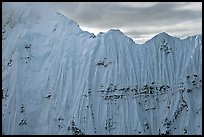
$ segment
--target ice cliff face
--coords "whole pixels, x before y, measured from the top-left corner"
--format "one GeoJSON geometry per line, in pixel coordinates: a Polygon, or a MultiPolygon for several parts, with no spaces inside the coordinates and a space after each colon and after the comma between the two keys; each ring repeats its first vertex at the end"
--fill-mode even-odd
{"type": "Polygon", "coordinates": [[[2,28],[2,134],[158,134],[202,134],[202,35],[193,36],[182,40],[171,36],[166,33],[160,33],[144,44],[135,44],[132,39],[126,36],[118,30],[111,30],[106,33],[101,33],[96,36],[88,32],[82,31],[75,22],[58,13],[53,14],[44,17],[37,14],[31,11],[17,11],[7,15],[3,15],[2,28]]]}

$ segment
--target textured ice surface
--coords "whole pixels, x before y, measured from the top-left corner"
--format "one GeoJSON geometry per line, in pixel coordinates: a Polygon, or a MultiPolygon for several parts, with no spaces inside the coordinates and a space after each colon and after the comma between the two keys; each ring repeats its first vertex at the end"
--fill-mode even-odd
{"type": "Polygon", "coordinates": [[[105,33],[101,33],[96,36],[79,28],[78,24],[59,13],[52,14],[40,15],[32,11],[17,11],[10,14],[3,15],[2,36],[2,134],[202,134],[202,39],[201,35],[192,36],[185,39],[174,38],[166,33],[160,33],[144,44],[137,44],[119,30],[112,29],[105,33]]]}

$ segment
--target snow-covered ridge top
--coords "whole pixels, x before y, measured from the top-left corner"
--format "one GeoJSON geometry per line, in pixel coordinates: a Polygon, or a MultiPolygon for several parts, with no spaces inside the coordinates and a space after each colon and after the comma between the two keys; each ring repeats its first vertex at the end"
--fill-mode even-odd
{"type": "MultiPolygon", "coordinates": [[[[198,34],[186,37],[187,38],[182,38],[174,36],[171,35],[166,32],[162,32],[158,34],[157,34],[150,39],[146,41],[142,44],[136,43],[135,41],[133,42],[137,45],[144,45],[148,42],[153,40],[154,41],[161,41],[162,39],[166,39],[167,41],[173,39],[171,40],[176,39],[177,39],[181,41],[185,41],[185,40],[193,38],[198,39],[200,40],[198,41],[202,41],[202,34],[198,34]]],[[[119,29],[110,29],[106,32],[99,32],[97,36],[98,37],[104,36],[111,37],[115,37],[120,38],[118,37],[122,38],[122,37],[126,38],[131,39],[132,42],[134,40],[130,37],[124,34],[126,33],[123,32],[119,29]]]]}
{"type": "Polygon", "coordinates": [[[175,38],[183,40],[193,37],[195,37],[202,38],[202,34],[197,34],[192,36],[188,36],[188,37],[181,39],[183,38],[176,37],[171,35],[166,32],[162,32],[158,34],[153,37],[152,39],[158,37],[162,37],[171,38],[175,38]]]}
{"type": "Polygon", "coordinates": [[[129,40],[133,41],[134,45],[137,45],[144,46],[148,43],[150,43],[154,41],[156,41],[156,43],[160,43],[166,41],[166,42],[170,41],[174,41],[176,39],[179,41],[184,41],[190,39],[196,39],[200,42],[202,42],[202,34],[198,34],[191,36],[185,37],[187,38],[182,38],[174,36],[171,35],[166,32],[162,32],[158,34],[157,34],[150,39],[141,44],[140,44],[136,42],[130,37],[126,35],[119,29],[111,29],[106,32],[101,32],[96,36],[98,37],[102,37],[100,36],[107,37],[113,37],[113,40],[117,40],[122,38],[127,39],[131,39],[129,40]]]}

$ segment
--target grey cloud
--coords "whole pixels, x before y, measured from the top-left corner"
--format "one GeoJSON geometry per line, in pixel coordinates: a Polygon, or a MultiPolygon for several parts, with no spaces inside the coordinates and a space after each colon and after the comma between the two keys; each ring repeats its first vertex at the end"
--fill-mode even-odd
{"type": "MultiPolygon", "coordinates": [[[[130,5],[134,5],[134,3],[127,3],[123,4],[121,1],[120,3],[114,2],[107,3],[105,2],[64,2],[38,3],[20,3],[23,5],[30,5],[42,7],[46,10],[51,9],[56,9],[61,10],[69,17],[75,20],[79,25],[82,24],[83,26],[101,28],[105,28],[107,29],[113,27],[119,27],[117,28],[126,27],[135,27],[150,26],[157,25],[155,26],[166,25],[171,25],[180,22],[202,18],[202,11],[193,11],[188,9],[182,10],[176,10],[189,4],[184,2],[182,3],[162,2],[154,4],[150,6],[143,6],[143,3],[135,3],[136,7],[130,5]]],[[[12,5],[21,5],[16,3],[15,3],[12,5]]]]}
{"type": "Polygon", "coordinates": [[[180,26],[175,25],[169,26],[159,26],[161,27],[153,26],[145,27],[138,29],[137,27],[135,28],[130,29],[127,31],[124,32],[128,35],[135,36],[142,35],[155,34],[159,32],[165,31],[171,33],[179,32],[182,33],[187,32],[200,31],[198,30],[202,28],[199,28],[199,25],[201,25],[201,21],[199,21],[193,24],[182,23],[184,24],[182,25],[178,25],[180,26]],[[186,26],[187,27],[182,27],[182,26],[186,26]]]}
{"type": "MultiPolygon", "coordinates": [[[[201,18],[202,13],[198,11],[184,10],[175,10],[176,4],[177,3],[158,3],[153,6],[149,7],[145,7],[135,8],[115,3],[102,3],[100,6],[100,3],[80,3],[80,8],[75,16],[76,20],[78,20],[80,24],[81,23],[89,27],[109,28],[114,26],[115,27],[134,26],[155,25],[167,25],[179,22],[180,21],[186,21],[194,19],[201,18]]],[[[68,13],[69,15],[73,13],[68,13]]]]}
{"type": "Polygon", "coordinates": [[[201,26],[202,22],[200,19],[200,21],[188,23],[183,23],[171,26],[164,26],[156,27],[158,26],[153,27],[153,26],[148,27],[144,27],[141,29],[134,28],[130,29],[128,30],[130,31],[125,31],[125,34],[133,38],[141,38],[145,36],[155,35],[161,32],[166,32],[173,36],[180,37],[188,36],[190,35],[201,34],[201,26]]]}

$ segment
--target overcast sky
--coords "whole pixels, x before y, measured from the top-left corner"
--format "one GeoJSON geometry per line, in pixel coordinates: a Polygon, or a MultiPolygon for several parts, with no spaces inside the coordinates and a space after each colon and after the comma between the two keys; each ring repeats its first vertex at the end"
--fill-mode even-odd
{"type": "MultiPolygon", "coordinates": [[[[119,29],[134,40],[137,43],[143,43],[147,40],[151,38],[155,35],[161,32],[166,32],[173,36],[176,36],[182,38],[193,35],[202,33],[202,2],[57,2],[54,3],[16,3],[19,5],[33,5],[46,8],[44,9],[56,9],[66,16],[76,21],[80,26],[84,30],[88,31],[97,35],[100,32],[105,32],[112,28],[119,29]]],[[[17,5],[14,2],[13,5],[17,5]]]]}

